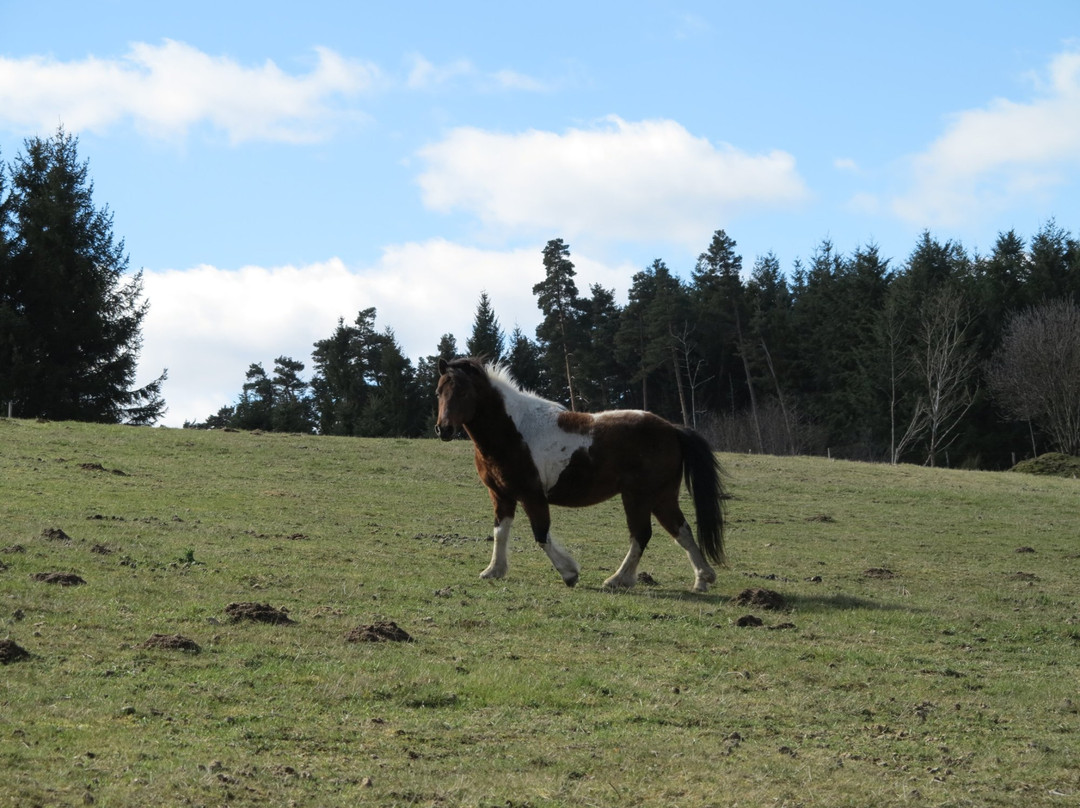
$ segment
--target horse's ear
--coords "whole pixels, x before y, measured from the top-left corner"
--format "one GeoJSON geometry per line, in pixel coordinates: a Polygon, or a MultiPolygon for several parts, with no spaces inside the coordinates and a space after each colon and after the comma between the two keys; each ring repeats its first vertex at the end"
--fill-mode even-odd
{"type": "Polygon", "coordinates": [[[448,364],[444,358],[439,358],[437,366],[438,371],[440,375],[445,375],[448,370],[448,364]]]}

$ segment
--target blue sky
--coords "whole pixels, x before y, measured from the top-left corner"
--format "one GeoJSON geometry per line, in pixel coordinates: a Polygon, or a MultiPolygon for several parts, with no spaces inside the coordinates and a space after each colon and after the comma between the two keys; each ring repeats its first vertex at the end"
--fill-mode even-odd
{"type": "Polygon", "coordinates": [[[236,399],[248,365],[288,354],[309,364],[312,343],[372,305],[412,359],[431,353],[444,332],[467,339],[480,292],[487,290],[503,329],[533,331],[539,318],[530,287],[543,276],[540,251],[551,237],[568,242],[582,293],[598,282],[624,299],[632,275],[659,257],[686,278],[719,227],[736,241],[746,267],[771,250],[786,271],[828,239],[844,254],[871,243],[900,267],[923,230],[986,254],[1009,228],[1028,239],[1049,219],[1076,234],[1080,171],[1080,6],[1073,0],[1007,2],[639,2],[457,3],[19,2],[0,0],[0,159],[12,163],[27,137],[52,135],[60,123],[79,137],[81,157],[89,161],[97,206],[108,205],[135,270],[142,268],[150,312],[143,328],[142,377],[169,369],[167,425],[204,417],[236,399]]]}

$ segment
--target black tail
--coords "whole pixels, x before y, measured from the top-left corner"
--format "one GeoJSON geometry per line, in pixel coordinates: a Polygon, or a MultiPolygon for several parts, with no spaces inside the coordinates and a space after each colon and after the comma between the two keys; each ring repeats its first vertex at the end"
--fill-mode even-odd
{"type": "Polygon", "coordinates": [[[683,462],[685,481],[693,501],[698,529],[697,536],[698,545],[707,558],[718,565],[727,565],[723,542],[723,473],[716,457],[709,444],[701,435],[687,428],[680,428],[679,433],[683,454],[683,462]]]}

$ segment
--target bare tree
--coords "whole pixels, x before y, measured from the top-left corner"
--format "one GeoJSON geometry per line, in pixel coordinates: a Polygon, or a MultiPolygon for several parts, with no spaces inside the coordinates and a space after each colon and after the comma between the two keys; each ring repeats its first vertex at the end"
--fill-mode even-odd
{"type": "Polygon", "coordinates": [[[894,446],[893,463],[897,461],[903,451],[918,442],[925,441],[927,449],[925,465],[936,466],[937,455],[956,438],[955,431],[974,400],[975,390],[973,384],[977,368],[976,355],[968,337],[970,321],[965,301],[959,292],[948,287],[944,287],[923,303],[915,333],[915,348],[913,366],[921,387],[907,430],[894,446]]]}
{"type": "Polygon", "coordinates": [[[675,356],[674,362],[675,372],[679,380],[679,395],[683,410],[684,425],[696,429],[698,416],[697,401],[697,392],[711,377],[701,379],[701,373],[706,361],[698,356],[695,344],[690,338],[694,328],[684,321],[680,332],[673,326],[668,326],[672,341],[672,351],[675,356]],[[686,405],[681,378],[682,374],[687,377],[690,400],[686,405]]]}
{"type": "Polygon", "coordinates": [[[1006,327],[1002,343],[987,367],[987,381],[997,400],[1012,417],[1037,424],[1047,435],[1056,449],[1068,454],[1080,455],[1080,308],[1072,300],[1060,299],[1047,302],[1014,315],[1006,327]]]}

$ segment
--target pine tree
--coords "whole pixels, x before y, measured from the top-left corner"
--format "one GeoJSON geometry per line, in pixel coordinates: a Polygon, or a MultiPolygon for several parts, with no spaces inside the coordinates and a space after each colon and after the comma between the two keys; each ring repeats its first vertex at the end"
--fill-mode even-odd
{"type": "Polygon", "coordinates": [[[472,334],[466,342],[466,349],[469,355],[482,358],[489,362],[499,362],[502,358],[504,350],[505,338],[494,312],[487,291],[482,291],[475,315],[472,334]]]}
{"type": "Polygon", "coordinates": [[[308,394],[309,385],[299,376],[305,367],[303,363],[286,356],[279,356],[275,361],[274,376],[270,379],[273,390],[272,427],[275,432],[308,433],[314,431],[314,420],[312,406],[312,400],[308,394]]]}
{"type": "Polygon", "coordinates": [[[582,346],[585,337],[582,325],[582,305],[574,279],[576,274],[573,263],[569,259],[569,247],[560,239],[551,239],[543,251],[543,261],[546,272],[546,278],[532,288],[544,317],[537,329],[537,335],[553,387],[552,394],[567,401],[572,410],[577,408],[578,399],[575,382],[577,371],[576,351],[582,346]],[[555,385],[555,379],[563,379],[566,385],[555,385]]]}
{"type": "Polygon", "coordinates": [[[141,340],[141,326],[149,306],[142,298],[142,272],[130,275],[123,241],[114,241],[112,213],[95,207],[87,163],[78,161],[77,140],[60,129],[52,139],[28,139],[11,172],[11,187],[0,214],[0,376],[0,397],[16,415],[105,422],[154,423],[166,410],[160,392],[166,373],[141,388],[133,389],[141,340]]]}
{"type": "Polygon", "coordinates": [[[539,346],[528,337],[519,327],[515,326],[510,338],[510,343],[506,361],[512,375],[519,384],[526,389],[534,391],[545,389],[544,374],[539,346]]]}

